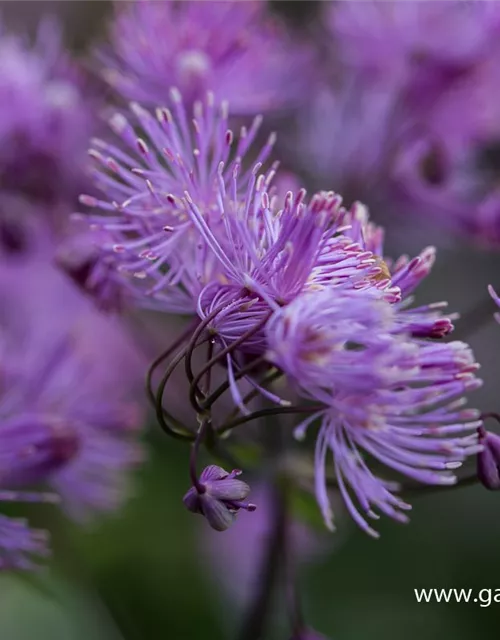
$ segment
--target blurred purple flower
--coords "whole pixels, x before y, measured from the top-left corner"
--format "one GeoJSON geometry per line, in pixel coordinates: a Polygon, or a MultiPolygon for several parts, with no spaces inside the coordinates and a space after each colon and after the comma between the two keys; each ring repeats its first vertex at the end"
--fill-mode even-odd
{"type": "MultiPolygon", "coordinates": [[[[273,501],[271,485],[262,482],[252,488],[252,497],[259,506],[254,513],[241,512],[232,527],[222,535],[205,527],[200,530],[200,549],[202,556],[207,561],[216,582],[236,604],[246,603],[250,595],[254,592],[255,584],[259,577],[259,569],[267,540],[272,531],[275,505],[273,501]]],[[[331,544],[331,539],[321,534],[300,521],[292,518],[288,532],[290,545],[293,550],[294,560],[300,563],[308,562],[325,553],[331,544]]]]}
{"type": "Polygon", "coordinates": [[[500,24],[500,12],[496,3],[489,0],[483,2],[455,0],[439,0],[424,3],[414,0],[404,2],[382,3],[372,0],[358,2],[348,1],[327,7],[327,18],[329,27],[338,47],[337,51],[342,62],[347,66],[367,74],[373,80],[389,84],[394,83],[406,90],[414,91],[415,100],[429,99],[429,90],[438,85],[440,91],[487,56],[495,46],[500,24]]]}
{"type": "Polygon", "coordinates": [[[130,342],[116,318],[107,319],[96,312],[66,280],[43,259],[34,259],[20,265],[4,264],[0,281],[3,304],[1,317],[3,342],[0,413],[1,423],[0,488],[19,490],[21,498],[26,485],[43,481],[62,498],[63,506],[73,518],[86,520],[95,512],[109,512],[118,508],[126,496],[130,472],[143,456],[137,440],[137,432],[141,425],[141,406],[131,395],[141,382],[143,367],[142,359],[130,342]]]}
{"type": "MultiPolygon", "coordinates": [[[[0,571],[5,570],[33,570],[37,565],[32,557],[45,557],[49,554],[47,533],[43,531],[29,528],[24,520],[11,518],[0,515],[0,571]]],[[[2,495],[0,491],[0,500],[2,499],[2,495]]]]}
{"type": "MultiPolygon", "coordinates": [[[[84,170],[88,143],[95,117],[92,113],[90,103],[84,93],[84,80],[79,70],[63,50],[62,37],[59,26],[55,21],[44,20],[40,25],[35,43],[31,47],[26,38],[6,33],[0,24],[0,178],[2,192],[18,194],[35,201],[52,207],[62,201],[72,201],[85,185],[84,170]]],[[[54,208],[50,221],[57,225],[54,208]]]]}
{"type": "Polygon", "coordinates": [[[190,106],[196,99],[203,99],[208,90],[213,91],[218,102],[229,99],[233,113],[251,113],[292,107],[305,99],[314,71],[311,49],[295,35],[288,33],[280,23],[267,12],[266,3],[257,1],[238,2],[202,1],[175,2],[142,0],[124,4],[116,3],[116,16],[112,31],[113,49],[106,48],[97,56],[105,68],[103,73],[111,85],[128,100],[136,100],[151,106],[164,105],[168,97],[166,89],[173,85],[178,86],[190,106]]]}
{"type": "Polygon", "coordinates": [[[336,77],[329,97],[313,100],[313,111],[302,130],[302,139],[325,176],[338,181],[334,186],[348,196],[359,186],[358,194],[375,206],[380,201],[416,214],[432,213],[440,222],[488,244],[500,242],[500,198],[492,167],[484,169],[485,160],[500,138],[499,86],[500,82],[500,12],[498,3],[452,1],[420,2],[410,1],[397,3],[355,2],[330,3],[326,12],[333,43],[331,64],[336,66],[336,77]]]}

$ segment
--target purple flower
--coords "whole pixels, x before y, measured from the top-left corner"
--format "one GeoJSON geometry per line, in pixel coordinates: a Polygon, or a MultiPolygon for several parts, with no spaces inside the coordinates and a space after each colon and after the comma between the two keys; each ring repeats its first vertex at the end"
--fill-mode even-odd
{"type": "Polygon", "coordinates": [[[275,312],[266,327],[270,348],[266,357],[286,372],[289,379],[298,383],[304,394],[328,403],[330,399],[332,389],[358,393],[369,393],[375,389],[397,381],[408,364],[413,364],[413,353],[410,345],[401,338],[395,319],[396,311],[394,306],[365,292],[324,289],[299,295],[293,302],[275,312]]]}
{"type": "Polygon", "coordinates": [[[265,3],[259,2],[170,2],[136,1],[124,6],[117,3],[117,13],[112,30],[113,50],[105,49],[98,57],[105,67],[104,76],[127,100],[136,100],[152,106],[163,105],[168,97],[165,88],[174,85],[179,87],[189,105],[206,95],[207,90],[214,91],[217,101],[229,99],[234,113],[253,113],[292,106],[304,100],[314,72],[311,50],[296,36],[292,37],[278,22],[267,13],[265,3]]]}
{"type": "Polygon", "coordinates": [[[143,456],[137,440],[137,432],[141,424],[141,408],[132,395],[142,377],[142,360],[125,336],[117,318],[107,319],[96,312],[61,275],[42,260],[34,260],[14,268],[3,267],[0,285],[4,305],[2,311],[2,366],[0,378],[0,488],[15,489],[22,498],[26,485],[43,482],[62,498],[63,507],[74,518],[86,520],[94,513],[113,511],[121,505],[127,494],[130,474],[143,456]]]}
{"type": "Polygon", "coordinates": [[[109,253],[100,251],[98,237],[101,242],[109,241],[109,236],[100,237],[96,231],[90,232],[86,228],[79,231],[75,228],[74,233],[60,242],[56,250],[55,263],[70,279],[74,285],[93,300],[99,310],[105,312],[119,312],[123,310],[128,299],[125,288],[121,284],[115,273],[117,265],[113,255],[109,253]]]}
{"type": "Polygon", "coordinates": [[[390,201],[387,182],[392,169],[394,148],[398,141],[401,118],[399,114],[398,93],[393,87],[370,84],[357,74],[349,74],[341,85],[333,88],[324,83],[319,85],[301,115],[294,135],[287,136],[284,141],[287,152],[318,189],[330,184],[349,201],[360,199],[373,205],[390,201]]]}
{"type": "Polygon", "coordinates": [[[347,2],[329,7],[327,16],[334,46],[337,83],[327,104],[320,109],[314,123],[306,126],[302,137],[311,141],[305,148],[319,148],[318,162],[335,177],[343,193],[349,194],[353,184],[367,190],[359,192],[374,205],[381,200],[419,215],[431,210],[442,223],[489,244],[498,244],[500,200],[492,169],[485,172],[482,159],[500,135],[498,102],[500,11],[496,2],[408,2],[403,3],[347,2]],[[341,148],[341,163],[333,154],[341,148]],[[364,113],[375,113],[377,117],[363,117],[364,113]],[[323,135],[325,131],[334,131],[332,137],[323,135]],[[382,123],[374,129],[373,122],[382,123]]]}
{"type": "Polygon", "coordinates": [[[381,3],[369,0],[361,2],[347,2],[327,8],[327,16],[332,34],[336,39],[340,57],[345,64],[385,83],[394,82],[406,88],[413,83],[413,88],[429,89],[438,82],[445,85],[483,58],[494,46],[500,23],[500,13],[495,2],[436,1],[431,3],[423,3],[413,0],[402,3],[381,3]]]}
{"type": "Polygon", "coordinates": [[[478,428],[479,443],[483,446],[483,450],[478,453],[477,460],[477,469],[478,477],[481,482],[487,489],[494,490],[500,489],[500,436],[488,431],[483,427],[478,428]]]}
{"type": "Polygon", "coordinates": [[[463,394],[481,385],[473,374],[478,367],[468,346],[461,342],[436,343],[412,337],[410,325],[398,319],[399,309],[386,301],[368,297],[365,291],[357,301],[351,294],[327,289],[325,292],[304,294],[284,308],[275,312],[267,327],[270,360],[283,371],[301,395],[316,402],[310,413],[296,429],[296,437],[303,438],[309,425],[319,420],[315,457],[316,477],[316,497],[327,525],[333,529],[333,516],[327,492],[326,465],[328,453],[332,454],[335,478],[348,510],[359,526],[373,537],[378,535],[368,524],[368,518],[378,518],[377,510],[401,522],[406,522],[409,505],[395,495],[400,484],[374,474],[365,460],[365,453],[392,471],[422,483],[447,485],[457,482],[453,473],[467,457],[481,450],[476,434],[466,435],[481,424],[478,411],[462,409],[463,394]]]}
{"type": "Polygon", "coordinates": [[[409,307],[411,296],[420,283],[429,275],[435,262],[436,252],[435,247],[427,247],[417,256],[411,259],[406,256],[402,256],[395,261],[384,255],[384,230],[370,222],[368,210],[363,204],[356,202],[347,214],[344,221],[350,227],[344,232],[363,249],[371,252],[378,263],[384,275],[390,282],[393,288],[397,288],[400,293],[400,299],[396,300],[398,312],[396,318],[397,322],[403,324],[406,331],[410,331],[415,337],[439,338],[445,336],[453,330],[452,320],[456,319],[456,313],[444,317],[440,311],[448,306],[446,302],[437,302],[413,308],[409,307]]]}
{"type": "Polygon", "coordinates": [[[0,27],[0,179],[3,192],[17,194],[54,207],[57,203],[74,199],[85,183],[83,171],[87,145],[94,121],[89,102],[84,95],[84,83],[79,71],[63,51],[62,39],[59,27],[54,21],[44,21],[39,28],[36,41],[32,47],[23,37],[8,34],[0,27]]]}
{"type": "MultiPolygon", "coordinates": [[[[122,142],[126,150],[101,140],[95,140],[91,154],[97,163],[96,184],[106,196],[104,200],[85,195],[81,197],[81,203],[104,212],[81,217],[96,231],[96,242],[105,261],[114,268],[113,273],[126,295],[144,305],[175,313],[193,313],[196,308],[196,299],[205,285],[217,279],[220,270],[218,256],[204,243],[190,210],[192,202],[215,227],[223,224],[217,202],[221,191],[227,190],[234,198],[242,198],[247,190],[253,191],[257,172],[270,153],[276,137],[272,134],[256,158],[253,170],[241,170],[241,164],[260,128],[261,118],[256,118],[248,131],[244,126],[237,142],[228,127],[227,104],[214,107],[213,96],[209,95],[205,103],[194,105],[194,121],[190,127],[179,91],[171,90],[174,115],[168,108],[157,109],[156,117],[136,104],[131,105],[134,117],[144,136],[138,139],[132,125],[120,113],[111,118],[111,126],[122,142]]],[[[271,169],[268,175],[269,181],[275,171],[271,169]]]]}
{"type": "MultiPolygon", "coordinates": [[[[198,299],[198,312],[201,317],[208,318],[214,316],[209,325],[211,331],[227,342],[231,342],[265,321],[272,311],[286,305],[302,292],[331,288],[372,289],[380,296],[392,301],[399,300],[400,292],[385,276],[377,258],[343,233],[351,226],[344,223],[350,216],[341,205],[341,198],[332,192],[315,194],[308,202],[303,188],[295,195],[289,192],[281,203],[269,198],[261,178],[256,181],[255,192],[249,192],[244,203],[235,203],[230,198],[220,197],[220,216],[224,221],[224,226],[212,229],[204,220],[201,212],[193,202],[189,202],[191,213],[205,241],[219,259],[224,276],[205,287],[198,299]]],[[[265,348],[264,332],[258,332],[243,345],[247,351],[262,352],[265,348]]]]}
{"type": "MultiPolygon", "coordinates": [[[[0,571],[7,570],[32,570],[37,566],[32,557],[45,557],[49,554],[48,545],[48,538],[46,532],[39,530],[29,528],[24,520],[11,518],[0,515],[0,571]]],[[[0,491],[0,501],[3,495],[0,491]]]]}
{"type": "Polygon", "coordinates": [[[210,465],[204,469],[196,485],[186,493],[183,500],[186,507],[194,513],[199,513],[205,517],[212,528],[218,531],[225,531],[233,524],[236,513],[241,509],[252,511],[256,510],[256,505],[245,501],[250,492],[250,487],[244,482],[236,478],[243,472],[235,469],[230,473],[215,465],[210,465]]]}

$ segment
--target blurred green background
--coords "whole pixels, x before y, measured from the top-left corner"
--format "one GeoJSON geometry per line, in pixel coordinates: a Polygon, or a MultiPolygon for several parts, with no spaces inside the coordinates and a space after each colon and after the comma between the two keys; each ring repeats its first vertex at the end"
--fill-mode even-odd
{"type": "MultiPolygon", "coordinates": [[[[205,524],[184,509],[180,499],[187,486],[187,449],[181,444],[164,438],[152,423],[148,438],[150,460],[137,474],[136,494],[123,512],[90,531],[78,529],[43,508],[33,508],[33,523],[53,530],[55,552],[52,564],[33,577],[0,575],[0,640],[116,640],[171,640],[184,639],[217,640],[234,637],[239,607],[220,590],[221,576],[214,573],[202,550],[205,524]]],[[[437,639],[470,640],[499,638],[500,604],[482,607],[477,603],[417,603],[412,589],[426,587],[446,588],[500,589],[500,497],[477,487],[415,498],[411,524],[405,527],[383,519],[380,523],[381,540],[374,542],[344,518],[330,550],[320,555],[304,570],[303,587],[307,617],[312,625],[333,640],[432,640],[437,639]]],[[[499,257],[448,244],[441,252],[433,279],[419,293],[420,301],[448,298],[452,308],[464,312],[484,297],[486,283],[498,281],[499,257]]],[[[7,22],[33,28],[40,14],[48,9],[61,15],[77,49],[103,31],[109,6],[106,2],[39,2],[1,2],[7,22]]],[[[493,411],[498,403],[498,355],[500,351],[500,328],[492,324],[475,335],[471,341],[488,384],[475,396],[476,405],[493,411]]],[[[389,228],[389,254],[415,250],[412,240],[400,229],[389,228]]],[[[440,243],[440,236],[432,227],[420,233],[426,244],[440,243]]],[[[286,628],[277,623],[270,638],[287,639],[286,628]]],[[[290,12],[304,11],[303,3],[284,8],[290,12]]],[[[235,564],[231,579],[238,581],[238,568],[235,564]]]]}

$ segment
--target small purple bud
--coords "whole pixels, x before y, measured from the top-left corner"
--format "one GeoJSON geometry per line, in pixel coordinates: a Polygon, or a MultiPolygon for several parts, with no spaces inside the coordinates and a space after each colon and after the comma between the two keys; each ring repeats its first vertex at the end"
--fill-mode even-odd
{"type": "Polygon", "coordinates": [[[244,482],[236,478],[242,473],[234,469],[230,474],[220,467],[215,465],[210,465],[203,470],[199,479],[197,486],[193,486],[184,496],[183,501],[187,509],[194,513],[198,513],[205,516],[212,528],[219,531],[227,530],[233,523],[238,509],[245,509],[249,511],[255,510],[256,505],[244,501],[250,492],[250,487],[244,482]]]}
{"type": "Polygon", "coordinates": [[[477,473],[480,481],[488,490],[496,490],[500,489],[500,436],[488,431],[483,427],[478,428],[479,444],[483,445],[484,449],[477,455],[477,473]]]}

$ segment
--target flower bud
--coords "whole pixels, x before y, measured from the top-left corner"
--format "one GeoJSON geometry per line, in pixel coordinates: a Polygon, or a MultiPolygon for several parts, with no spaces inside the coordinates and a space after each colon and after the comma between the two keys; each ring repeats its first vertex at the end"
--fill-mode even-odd
{"type": "Polygon", "coordinates": [[[239,509],[245,509],[249,511],[255,510],[256,505],[244,501],[250,492],[250,487],[244,482],[236,478],[242,472],[236,469],[229,473],[217,465],[210,465],[204,469],[196,486],[192,487],[185,495],[183,501],[186,507],[192,512],[204,515],[212,528],[218,531],[223,531],[229,528],[234,521],[235,515],[239,509]]]}
{"type": "Polygon", "coordinates": [[[478,478],[485,487],[490,490],[496,490],[500,489],[500,436],[488,431],[483,427],[478,428],[479,442],[485,448],[477,455],[477,470],[478,478]]]}

